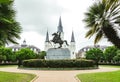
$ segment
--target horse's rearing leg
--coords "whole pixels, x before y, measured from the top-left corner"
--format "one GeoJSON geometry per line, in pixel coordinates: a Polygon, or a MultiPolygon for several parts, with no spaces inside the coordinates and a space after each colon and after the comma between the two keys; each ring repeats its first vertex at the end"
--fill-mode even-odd
{"type": "Polygon", "coordinates": [[[57,48],[61,48],[62,46],[62,44],[59,44],[61,45],[57,48]]]}

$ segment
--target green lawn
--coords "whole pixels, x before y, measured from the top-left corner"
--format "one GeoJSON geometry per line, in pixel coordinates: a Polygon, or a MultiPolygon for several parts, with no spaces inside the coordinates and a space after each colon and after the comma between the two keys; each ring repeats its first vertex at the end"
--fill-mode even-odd
{"type": "Polygon", "coordinates": [[[114,71],[116,72],[111,72],[97,73],[84,74],[80,74],[76,76],[82,81],[80,82],[120,82],[120,71],[114,71]]]}
{"type": "Polygon", "coordinates": [[[120,66],[112,65],[99,65],[102,67],[107,67],[116,68],[120,68],[120,66]]]}
{"type": "Polygon", "coordinates": [[[17,65],[0,65],[0,68],[5,67],[17,67],[17,65]]]}
{"type": "Polygon", "coordinates": [[[5,72],[1,72],[0,70],[0,82],[29,82],[36,76],[32,74],[21,73],[17,73],[5,72]]]}
{"type": "MultiPolygon", "coordinates": [[[[109,72],[95,73],[79,74],[79,75],[76,76],[82,81],[80,82],[120,82],[120,69],[119,71],[109,72]]],[[[116,66],[104,65],[104,67],[109,67],[120,68],[120,66],[116,66]]]]}

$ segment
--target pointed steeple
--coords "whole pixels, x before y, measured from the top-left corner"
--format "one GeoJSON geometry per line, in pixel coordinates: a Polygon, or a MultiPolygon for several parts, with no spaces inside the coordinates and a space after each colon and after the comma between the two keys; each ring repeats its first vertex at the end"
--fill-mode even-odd
{"type": "Polygon", "coordinates": [[[71,42],[75,42],[74,33],[72,30],[71,42]]]}
{"type": "Polygon", "coordinates": [[[24,38],[22,45],[21,43],[21,47],[27,47],[26,40],[24,38]]]}
{"type": "Polygon", "coordinates": [[[59,22],[57,32],[63,32],[63,28],[61,18],[61,17],[60,15],[59,22]]]}
{"type": "Polygon", "coordinates": [[[49,35],[47,30],[46,37],[46,38],[45,42],[49,42],[49,35]]]}
{"type": "Polygon", "coordinates": [[[24,38],[23,44],[26,44],[26,40],[24,38]]]}

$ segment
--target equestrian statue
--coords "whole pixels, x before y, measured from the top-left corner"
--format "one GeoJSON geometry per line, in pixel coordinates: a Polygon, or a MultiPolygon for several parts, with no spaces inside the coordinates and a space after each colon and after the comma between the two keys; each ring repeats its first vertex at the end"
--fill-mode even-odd
{"type": "Polygon", "coordinates": [[[57,48],[61,48],[64,42],[65,42],[68,47],[68,44],[66,40],[62,40],[61,37],[61,33],[59,32],[55,33],[53,33],[52,36],[54,36],[52,40],[50,41],[54,43],[54,44],[58,43],[60,46],[57,48]]]}

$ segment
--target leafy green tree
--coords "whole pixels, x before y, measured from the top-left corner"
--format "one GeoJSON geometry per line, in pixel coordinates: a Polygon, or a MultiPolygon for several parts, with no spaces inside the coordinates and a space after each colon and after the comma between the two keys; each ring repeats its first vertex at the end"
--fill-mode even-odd
{"type": "Polygon", "coordinates": [[[109,41],[113,43],[113,44],[119,48],[120,48],[120,37],[119,39],[118,34],[116,30],[119,30],[119,26],[118,28],[117,25],[120,25],[120,0],[98,0],[100,1],[96,1],[92,6],[91,5],[89,9],[85,14],[84,22],[86,23],[86,27],[90,28],[89,29],[87,33],[86,32],[86,37],[92,38],[91,37],[91,36],[96,35],[95,37],[94,44],[95,44],[101,40],[101,37],[102,39],[104,35],[108,40],[109,41]]]}
{"type": "Polygon", "coordinates": [[[18,22],[16,22],[15,17],[15,12],[13,8],[13,1],[15,0],[3,0],[5,1],[1,0],[0,3],[0,46],[5,46],[3,45],[10,43],[8,42],[15,43],[17,44],[16,39],[19,39],[20,38],[19,34],[21,33],[21,28],[18,22]]]}
{"type": "MultiPolygon", "coordinates": [[[[5,62],[5,60],[8,61],[13,61],[13,58],[12,60],[11,56],[15,56],[14,55],[11,48],[0,47],[0,53],[1,57],[5,62]]],[[[16,61],[16,58],[15,59],[16,61]]]]}
{"type": "Polygon", "coordinates": [[[15,53],[13,51],[13,54],[7,56],[7,61],[12,61],[13,62],[17,61],[17,57],[15,53]]]}
{"type": "Polygon", "coordinates": [[[86,55],[85,53],[86,59],[90,59],[95,61],[97,66],[98,66],[98,62],[102,59],[103,55],[103,51],[98,48],[94,48],[92,49],[88,50],[90,51],[86,51],[86,55]]]}
{"type": "Polygon", "coordinates": [[[11,48],[7,48],[3,47],[2,49],[3,55],[4,55],[6,56],[6,60],[9,61],[15,61],[16,60],[16,56],[13,52],[11,48]],[[14,57],[14,58],[13,59],[13,57],[14,57]]]}
{"type": "Polygon", "coordinates": [[[33,52],[35,51],[33,51],[28,48],[24,48],[20,49],[20,50],[16,52],[17,58],[17,59],[21,60],[30,59],[34,59],[36,57],[36,53],[33,52]]]}
{"type": "Polygon", "coordinates": [[[117,50],[116,55],[117,53],[117,55],[113,57],[113,60],[117,62],[119,62],[120,60],[120,50],[117,50]]]}
{"type": "Polygon", "coordinates": [[[23,48],[21,49],[15,53],[17,55],[18,65],[19,67],[22,63],[22,60],[28,59],[32,59],[36,58],[36,53],[33,52],[35,51],[33,51],[28,48],[23,48]]]}
{"type": "Polygon", "coordinates": [[[111,47],[107,47],[104,52],[105,60],[111,63],[112,60],[113,62],[113,57],[117,55],[116,52],[118,49],[114,46],[109,46],[111,47]]]}
{"type": "Polygon", "coordinates": [[[37,58],[44,59],[46,55],[46,52],[45,51],[41,51],[37,56],[37,58]]]}
{"type": "Polygon", "coordinates": [[[3,63],[1,62],[6,60],[6,56],[4,55],[0,55],[0,63],[3,63]]]}

